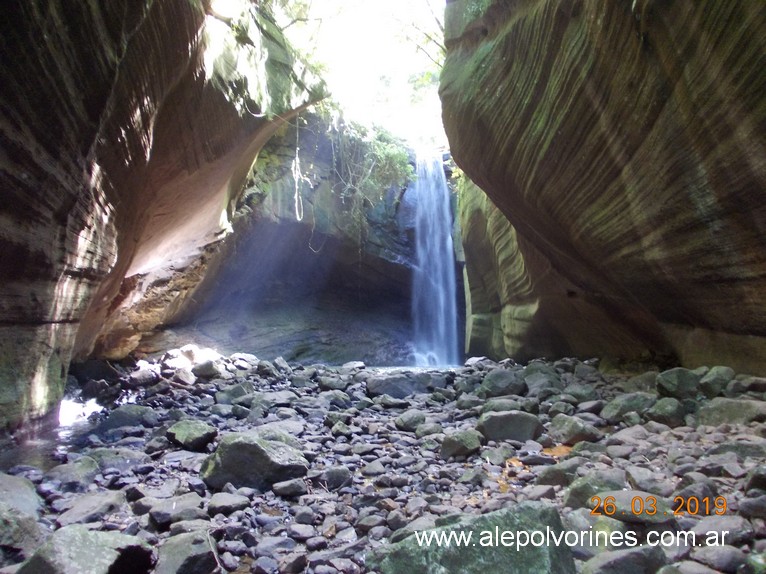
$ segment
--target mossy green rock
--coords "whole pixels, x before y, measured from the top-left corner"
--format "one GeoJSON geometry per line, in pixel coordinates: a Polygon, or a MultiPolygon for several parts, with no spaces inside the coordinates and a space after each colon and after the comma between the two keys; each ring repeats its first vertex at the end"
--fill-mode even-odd
{"type": "Polygon", "coordinates": [[[641,414],[651,408],[657,401],[658,397],[652,393],[636,392],[621,395],[610,401],[602,410],[600,416],[608,422],[613,423],[620,422],[625,415],[630,412],[634,412],[641,414]]]}
{"type": "Polygon", "coordinates": [[[207,445],[214,440],[217,435],[217,430],[216,428],[201,421],[193,420],[183,420],[176,423],[169,428],[166,434],[167,438],[171,441],[185,449],[193,451],[204,451],[207,445]]]}
{"type": "Polygon", "coordinates": [[[91,531],[80,525],[72,525],[57,530],[37,552],[18,570],[18,574],[70,574],[76,572],[95,574],[107,574],[120,570],[119,564],[129,568],[132,574],[147,574],[152,571],[156,558],[155,552],[148,543],[136,537],[110,532],[101,532],[91,531]]]}
{"type": "Polygon", "coordinates": [[[701,408],[698,414],[698,422],[703,425],[717,426],[723,424],[748,424],[754,421],[762,421],[766,420],[766,402],[746,399],[732,399],[717,397],[701,408]]]}
{"type": "Polygon", "coordinates": [[[257,431],[231,433],[222,438],[216,451],[205,460],[201,469],[201,477],[211,489],[220,490],[229,481],[236,487],[250,487],[260,489],[268,488],[275,482],[301,477],[307,473],[308,462],[300,451],[284,442],[264,439],[257,431]]]}
{"type": "Polygon", "coordinates": [[[416,534],[404,540],[375,551],[367,557],[367,565],[383,574],[399,574],[413,572],[428,574],[486,574],[490,572],[502,572],[506,574],[526,574],[534,572],[557,574],[575,573],[574,561],[567,545],[543,544],[539,546],[528,545],[518,549],[515,545],[503,546],[495,537],[507,531],[515,533],[541,531],[544,535],[549,531],[557,534],[563,531],[561,519],[553,506],[536,502],[525,502],[515,506],[477,517],[467,517],[456,523],[427,531],[427,533],[472,533],[471,542],[466,546],[443,546],[418,544],[416,534]]]}

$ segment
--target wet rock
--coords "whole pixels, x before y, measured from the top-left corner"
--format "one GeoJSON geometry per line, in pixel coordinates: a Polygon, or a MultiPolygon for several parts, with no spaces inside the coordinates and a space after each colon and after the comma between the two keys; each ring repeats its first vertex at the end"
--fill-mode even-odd
{"type": "Polygon", "coordinates": [[[172,442],[187,450],[200,452],[204,452],[207,445],[214,440],[218,432],[216,428],[200,421],[194,420],[181,420],[170,427],[166,433],[166,437],[172,442]]]}
{"type": "Polygon", "coordinates": [[[404,572],[419,572],[452,571],[470,574],[497,572],[525,574],[532,572],[548,572],[552,574],[567,574],[575,572],[575,566],[570,550],[566,545],[542,544],[538,546],[529,545],[518,549],[513,544],[505,546],[493,538],[497,531],[531,532],[536,531],[560,533],[563,528],[559,515],[553,507],[547,504],[535,502],[524,502],[514,507],[475,517],[465,517],[455,524],[434,531],[473,531],[473,546],[419,546],[414,536],[374,551],[368,557],[367,563],[371,568],[384,574],[400,574],[404,572]]]}
{"type": "Polygon", "coordinates": [[[30,516],[37,517],[41,509],[43,502],[37,493],[34,484],[29,480],[23,477],[0,473],[0,500],[19,511],[30,516]]]}
{"type": "Polygon", "coordinates": [[[582,441],[598,441],[602,436],[601,432],[592,425],[588,424],[578,417],[570,416],[563,414],[558,414],[553,418],[548,434],[555,440],[567,445],[573,445],[582,441]]]}
{"type": "Polygon", "coordinates": [[[700,424],[712,426],[716,426],[724,424],[747,424],[754,421],[762,421],[766,420],[766,402],[746,399],[733,399],[720,397],[716,397],[700,409],[698,415],[698,420],[700,424]]]}
{"type": "Polygon", "coordinates": [[[108,514],[118,511],[126,502],[125,492],[119,491],[102,491],[85,494],[76,498],[70,508],[59,516],[56,521],[60,527],[67,526],[73,524],[82,524],[100,521],[108,514]]]}
{"type": "Polygon", "coordinates": [[[122,572],[140,574],[150,574],[156,561],[156,554],[149,544],[137,537],[109,532],[91,531],[80,525],[72,525],[57,530],[29,560],[20,567],[18,574],[71,574],[77,572],[92,574],[116,574],[122,572]]]}
{"type": "Polygon", "coordinates": [[[177,535],[167,539],[159,549],[159,557],[153,574],[208,574],[215,571],[217,566],[214,550],[211,546],[210,537],[206,532],[201,531],[177,535]]]}
{"type": "Polygon", "coordinates": [[[543,431],[543,427],[537,416],[520,411],[510,411],[508,412],[491,412],[481,415],[477,424],[477,430],[488,440],[514,440],[522,442],[539,437],[543,431]]]}
{"type": "Polygon", "coordinates": [[[468,456],[478,451],[484,439],[483,435],[479,432],[472,429],[468,429],[445,436],[441,447],[440,454],[441,458],[446,460],[454,456],[468,456]]]}
{"type": "Polygon", "coordinates": [[[201,477],[210,488],[220,490],[229,481],[237,487],[245,486],[260,489],[270,488],[273,483],[288,479],[301,477],[306,474],[309,463],[300,451],[286,443],[276,440],[266,440],[257,430],[239,433],[230,433],[220,440],[217,450],[204,461],[201,471],[201,477]]]}

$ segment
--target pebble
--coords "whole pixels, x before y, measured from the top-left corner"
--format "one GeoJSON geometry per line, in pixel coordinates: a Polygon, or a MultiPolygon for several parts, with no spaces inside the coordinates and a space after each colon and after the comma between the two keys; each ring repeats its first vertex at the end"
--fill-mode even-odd
{"type": "MultiPolygon", "coordinates": [[[[766,467],[759,456],[766,451],[766,425],[755,415],[764,405],[748,394],[755,383],[745,384],[722,366],[706,372],[703,394],[692,393],[689,382],[702,376],[690,371],[650,372],[641,377],[601,374],[594,366],[571,359],[522,365],[478,359],[450,371],[381,371],[361,365],[300,367],[240,354],[190,366],[187,354],[172,352],[159,364],[146,363],[125,383],[139,390],[135,404],[118,406],[83,435],[83,452],[73,451],[47,473],[29,464],[11,469],[23,484],[0,479],[3,500],[22,500],[40,526],[58,527],[75,522],[90,522],[89,527],[131,534],[160,547],[176,536],[211,536],[224,570],[258,572],[365,572],[364,554],[418,529],[450,523],[462,515],[488,512],[531,499],[552,503],[572,529],[589,529],[594,495],[602,499],[603,519],[646,533],[653,529],[690,529],[699,535],[729,531],[724,545],[679,550],[672,558],[683,572],[735,572],[766,547],[766,467]],[[238,484],[239,469],[248,467],[248,453],[229,449],[231,477],[206,483],[200,476],[206,461],[230,433],[248,433],[250,446],[260,444],[268,451],[259,464],[279,463],[283,455],[304,466],[271,483],[238,484]],[[654,497],[663,517],[635,512],[654,497]],[[674,497],[680,497],[685,515],[673,517],[674,497]],[[710,517],[697,507],[707,504],[710,517]],[[699,426],[700,412],[708,426],[699,426]]],[[[581,572],[641,563],[656,570],[666,562],[656,551],[612,548],[597,555],[583,548],[573,550],[581,572]]],[[[14,565],[13,558],[3,557],[0,568],[14,565]]]]}

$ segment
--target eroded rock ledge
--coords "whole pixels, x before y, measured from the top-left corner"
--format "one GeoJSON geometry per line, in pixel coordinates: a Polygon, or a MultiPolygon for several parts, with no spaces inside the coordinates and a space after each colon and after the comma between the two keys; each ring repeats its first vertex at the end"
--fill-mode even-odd
{"type": "Polygon", "coordinates": [[[229,204],[234,200],[259,149],[281,122],[322,94],[317,81],[295,61],[278,28],[268,16],[244,2],[236,31],[206,13],[206,2],[144,0],[140,2],[79,3],[30,1],[10,3],[0,26],[4,58],[0,66],[3,91],[0,101],[0,184],[5,198],[0,209],[0,426],[19,423],[24,417],[42,415],[61,395],[64,376],[72,354],[87,355],[108,316],[135,293],[134,284],[124,284],[124,277],[160,273],[193,257],[226,229],[229,204]]]}
{"type": "MultiPolygon", "coordinates": [[[[502,353],[494,349],[491,337],[478,342],[501,357],[518,351],[545,354],[553,341],[559,353],[577,352],[586,340],[594,341],[593,353],[626,355],[626,342],[634,353],[675,353],[687,366],[718,361],[755,371],[766,370],[766,253],[763,241],[766,214],[761,193],[766,184],[764,69],[766,6],[711,0],[699,3],[519,1],[454,1],[447,4],[446,27],[447,57],[441,81],[444,121],[455,161],[490,198],[510,223],[503,238],[489,232],[491,244],[512,243],[516,246],[502,256],[511,264],[501,270],[508,285],[483,293],[484,300],[501,298],[490,311],[491,320],[501,324],[502,353]],[[524,315],[524,329],[507,318],[524,315]]],[[[468,253],[481,229],[468,227],[468,253]]]]}

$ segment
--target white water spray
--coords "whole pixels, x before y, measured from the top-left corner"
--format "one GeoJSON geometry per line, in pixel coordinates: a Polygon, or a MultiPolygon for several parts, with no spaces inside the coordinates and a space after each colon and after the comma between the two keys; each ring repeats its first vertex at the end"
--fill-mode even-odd
{"type": "Polygon", "coordinates": [[[417,197],[416,222],[416,254],[417,264],[414,275],[413,288],[413,310],[415,354],[417,366],[454,365],[459,362],[456,294],[455,261],[452,238],[452,220],[449,194],[441,156],[423,158],[419,154],[417,164],[417,179],[414,189],[417,197]]]}

